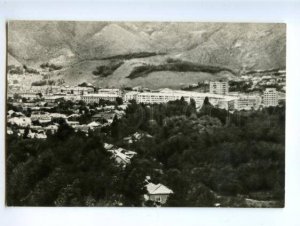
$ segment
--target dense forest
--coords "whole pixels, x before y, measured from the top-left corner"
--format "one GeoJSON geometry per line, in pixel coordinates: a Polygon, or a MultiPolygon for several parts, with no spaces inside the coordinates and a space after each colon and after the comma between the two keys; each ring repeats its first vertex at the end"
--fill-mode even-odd
{"type": "Polygon", "coordinates": [[[6,161],[7,205],[20,206],[146,206],[154,205],[143,201],[143,196],[146,192],[144,185],[146,176],[151,176],[153,183],[162,183],[174,191],[165,206],[216,206],[216,202],[221,206],[249,207],[248,200],[264,201],[270,206],[284,206],[285,138],[285,107],[271,107],[256,111],[242,111],[230,113],[224,110],[213,107],[206,98],[201,109],[196,111],[195,102],[187,103],[183,99],[169,102],[165,104],[150,105],[138,104],[134,101],[129,104],[124,117],[120,118],[115,117],[113,122],[109,128],[89,132],[87,137],[84,133],[74,131],[71,127],[62,122],[56,134],[49,135],[46,140],[24,139],[15,135],[7,135],[6,142],[6,161]],[[110,143],[137,152],[137,154],[125,168],[118,167],[103,146],[104,142],[110,143]],[[129,144],[122,138],[137,132],[151,135],[129,144]]]}

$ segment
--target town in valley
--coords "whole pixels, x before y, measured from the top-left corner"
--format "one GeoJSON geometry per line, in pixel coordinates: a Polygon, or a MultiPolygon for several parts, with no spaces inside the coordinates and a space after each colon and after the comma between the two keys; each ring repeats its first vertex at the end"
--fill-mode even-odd
{"type": "MultiPolygon", "coordinates": [[[[39,65],[7,63],[6,142],[6,164],[7,204],[14,206],[184,206],[215,207],[284,207],[284,138],[286,87],[286,74],[285,67],[256,69],[246,67],[234,72],[234,76],[214,77],[182,82],[176,86],[137,84],[110,84],[81,79],[77,83],[63,79],[65,64],[43,62],[39,65]]],[[[174,70],[176,64],[192,66],[194,75],[204,69],[169,56],[166,61],[168,66],[155,65],[150,69],[143,65],[134,72],[143,74],[137,79],[142,79],[149,70],[154,73],[174,70]]],[[[100,66],[90,76],[106,78],[128,60],[122,56],[122,61],[113,59],[108,66],[100,66]]],[[[204,71],[216,70],[228,73],[229,69],[205,68],[204,71]]],[[[190,73],[185,68],[180,73],[190,73]]]]}

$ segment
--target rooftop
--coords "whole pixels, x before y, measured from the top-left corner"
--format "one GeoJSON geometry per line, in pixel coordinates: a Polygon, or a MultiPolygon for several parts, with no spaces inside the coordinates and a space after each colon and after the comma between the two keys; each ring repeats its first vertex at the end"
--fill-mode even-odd
{"type": "Polygon", "coordinates": [[[149,194],[173,194],[173,191],[162,184],[159,183],[159,184],[148,183],[146,186],[146,188],[149,194]]]}
{"type": "Polygon", "coordinates": [[[215,94],[209,93],[202,93],[189,91],[175,90],[168,89],[164,89],[157,92],[146,92],[140,93],[137,95],[142,96],[159,96],[163,95],[174,96],[184,96],[195,97],[199,97],[206,98],[204,97],[212,98],[225,99],[232,100],[236,99],[236,98],[232,96],[215,94]]]}
{"type": "Polygon", "coordinates": [[[110,93],[98,93],[96,94],[86,94],[82,96],[84,97],[119,97],[119,95],[110,93]]]}

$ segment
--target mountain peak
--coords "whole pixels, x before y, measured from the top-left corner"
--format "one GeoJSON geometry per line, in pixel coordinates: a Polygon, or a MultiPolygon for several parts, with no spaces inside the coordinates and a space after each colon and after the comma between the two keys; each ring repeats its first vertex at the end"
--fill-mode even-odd
{"type": "Polygon", "coordinates": [[[121,55],[143,52],[164,52],[171,57],[176,56],[181,59],[203,64],[223,66],[238,70],[242,68],[257,69],[265,69],[277,67],[285,67],[286,36],[286,28],[284,24],[259,24],[209,23],[180,23],[120,22],[87,22],[47,21],[11,21],[8,27],[8,52],[20,62],[31,64],[37,64],[41,62],[58,61],[64,64],[73,63],[77,61],[99,59],[121,55]]]}

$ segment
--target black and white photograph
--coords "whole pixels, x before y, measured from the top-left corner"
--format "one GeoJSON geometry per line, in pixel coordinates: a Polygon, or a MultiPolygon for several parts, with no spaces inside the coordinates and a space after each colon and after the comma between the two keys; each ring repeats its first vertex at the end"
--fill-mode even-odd
{"type": "Polygon", "coordinates": [[[5,146],[5,206],[46,207],[210,207],[283,208],[285,204],[285,156],[286,88],[286,23],[168,22],[124,21],[8,20],[6,26],[7,46],[6,61],[5,146]]]}

